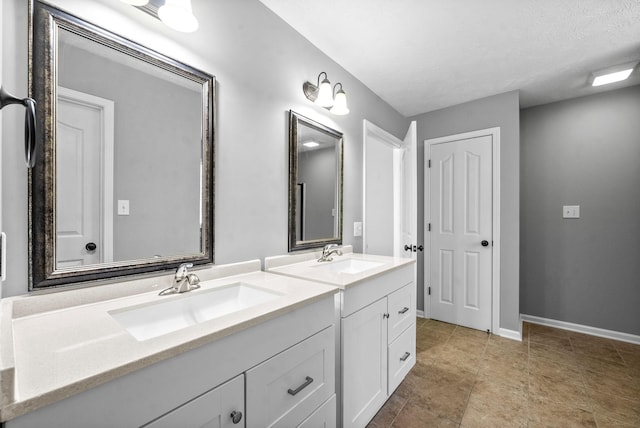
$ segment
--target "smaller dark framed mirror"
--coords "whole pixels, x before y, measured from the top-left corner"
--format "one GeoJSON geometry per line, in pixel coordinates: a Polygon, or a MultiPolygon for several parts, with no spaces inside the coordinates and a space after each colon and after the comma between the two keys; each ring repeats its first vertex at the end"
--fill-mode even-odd
{"type": "Polygon", "coordinates": [[[343,134],[335,130],[303,116],[293,111],[289,111],[289,243],[288,250],[292,251],[322,247],[328,244],[342,244],[343,182],[343,134]]]}

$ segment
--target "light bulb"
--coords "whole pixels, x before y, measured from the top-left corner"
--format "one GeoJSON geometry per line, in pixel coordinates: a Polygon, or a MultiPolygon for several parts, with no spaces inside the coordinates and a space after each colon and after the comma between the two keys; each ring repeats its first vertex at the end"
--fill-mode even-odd
{"type": "Polygon", "coordinates": [[[328,108],[333,105],[333,100],[331,84],[326,77],[320,84],[317,97],[315,101],[316,104],[322,107],[328,108]]]}
{"type": "Polygon", "coordinates": [[[335,94],[334,104],[330,111],[332,113],[336,115],[345,115],[350,112],[347,106],[347,101],[345,92],[341,89],[335,94]]]}
{"type": "Polygon", "coordinates": [[[181,32],[192,32],[196,31],[199,25],[197,20],[193,14],[190,0],[166,0],[165,4],[158,9],[158,16],[167,26],[181,32]]]}

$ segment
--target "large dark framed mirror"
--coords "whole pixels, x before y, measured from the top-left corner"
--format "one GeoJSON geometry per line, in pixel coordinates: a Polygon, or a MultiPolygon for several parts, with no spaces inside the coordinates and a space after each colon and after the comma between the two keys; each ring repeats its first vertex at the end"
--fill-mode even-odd
{"type": "Polygon", "coordinates": [[[30,176],[30,289],[173,269],[181,263],[209,264],[214,262],[214,135],[215,77],[151,50],[40,1],[31,2],[30,87],[38,106],[38,158],[30,176]]]}
{"type": "Polygon", "coordinates": [[[331,243],[342,244],[342,221],[343,199],[342,193],[343,163],[343,134],[337,131],[290,110],[289,118],[289,251],[318,248],[331,243]]]}

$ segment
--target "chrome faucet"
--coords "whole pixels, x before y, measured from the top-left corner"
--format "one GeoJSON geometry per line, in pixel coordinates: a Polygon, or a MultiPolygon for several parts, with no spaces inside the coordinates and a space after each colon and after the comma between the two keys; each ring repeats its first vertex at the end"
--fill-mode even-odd
{"type": "Polygon", "coordinates": [[[316,261],[320,262],[324,262],[331,261],[333,260],[332,254],[337,254],[338,256],[342,256],[342,252],[338,245],[336,244],[328,244],[323,248],[321,257],[316,261]]]}
{"type": "Polygon", "coordinates": [[[163,295],[181,293],[187,292],[195,289],[200,288],[200,280],[196,274],[192,273],[188,273],[188,268],[194,267],[192,263],[182,263],[177,269],[175,273],[173,286],[167,288],[161,291],[158,295],[163,295]]]}

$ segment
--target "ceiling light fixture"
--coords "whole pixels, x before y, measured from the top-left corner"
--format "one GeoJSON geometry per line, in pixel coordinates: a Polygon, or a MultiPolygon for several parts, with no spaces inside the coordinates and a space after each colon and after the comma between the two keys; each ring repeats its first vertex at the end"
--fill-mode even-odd
{"type": "Polygon", "coordinates": [[[319,145],[319,143],[312,141],[307,142],[303,143],[303,146],[310,148],[318,147],[319,145]]]}
{"type": "Polygon", "coordinates": [[[631,74],[638,63],[634,62],[620,65],[612,67],[592,73],[591,80],[591,85],[594,87],[626,80],[631,74]]]}
{"type": "Polygon", "coordinates": [[[158,9],[158,17],[169,27],[182,32],[193,32],[197,30],[199,25],[197,20],[192,11],[191,0],[166,0],[164,5],[158,9]]]}
{"type": "Polygon", "coordinates": [[[316,84],[306,81],[303,85],[303,91],[306,98],[318,105],[327,109],[330,109],[330,112],[337,115],[345,115],[349,113],[349,109],[347,107],[346,94],[342,88],[342,84],[338,83],[332,88],[326,72],[321,72],[318,76],[316,84]],[[339,84],[340,88],[335,94],[335,91],[339,84]],[[320,79],[324,74],[324,79],[320,79]]]}

